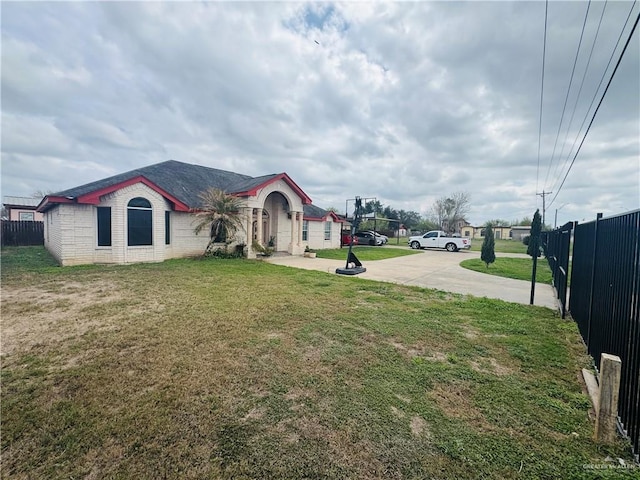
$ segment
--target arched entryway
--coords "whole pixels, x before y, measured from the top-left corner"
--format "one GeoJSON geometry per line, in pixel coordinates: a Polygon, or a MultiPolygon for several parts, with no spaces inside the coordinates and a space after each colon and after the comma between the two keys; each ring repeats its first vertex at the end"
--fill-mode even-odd
{"type": "Polygon", "coordinates": [[[292,216],[291,207],[286,197],[281,193],[276,191],[271,193],[266,197],[262,208],[254,209],[253,220],[253,239],[265,246],[271,247],[278,252],[285,252],[289,251],[292,228],[292,216]],[[258,218],[261,218],[260,223],[258,218]]]}

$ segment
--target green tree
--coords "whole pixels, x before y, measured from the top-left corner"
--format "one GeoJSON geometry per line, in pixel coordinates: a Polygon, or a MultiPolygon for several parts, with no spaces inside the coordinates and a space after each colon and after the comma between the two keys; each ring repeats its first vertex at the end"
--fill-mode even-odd
{"type": "Polygon", "coordinates": [[[487,268],[489,268],[490,263],[494,263],[496,258],[495,253],[495,240],[492,225],[490,222],[486,224],[484,240],[481,249],[481,260],[485,263],[487,268]]]}
{"type": "Polygon", "coordinates": [[[534,258],[540,257],[540,245],[541,223],[541,216],[538,209],[537,211],[536,209],[531,226],[529,242],[527,250],[527,254],[534,258]]]}
{"type": "Polygon", "coordinates": [[[194,229],[196,234],[206,228],[209,230],[209,241],[204,252],[205,256],[213,252],[214,244],[224,242],[224,250],[227,251],[228,245],[232,242],[236,232],[242,227],[242,217],[241,210],[243,203],[240,198],[232,196],[217,188],[210,188],[200,194],[201,206],[195,213],[197,219],[197,223],[194,229]]]}

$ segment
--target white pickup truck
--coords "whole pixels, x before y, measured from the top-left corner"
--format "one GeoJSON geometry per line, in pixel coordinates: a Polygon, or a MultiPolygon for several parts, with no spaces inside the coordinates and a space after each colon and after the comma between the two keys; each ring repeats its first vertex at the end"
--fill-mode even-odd
{"type": "Polygon", "coordinates": [[[414,249],[429,248],[440,248],[452,252],[462,249],[470,249],[471,245],[471,240],[466,238],[454,237],[449,236],[443,231],[430,231],[420,236],[413,236],[408,239],[409,246],[414,249]]]}

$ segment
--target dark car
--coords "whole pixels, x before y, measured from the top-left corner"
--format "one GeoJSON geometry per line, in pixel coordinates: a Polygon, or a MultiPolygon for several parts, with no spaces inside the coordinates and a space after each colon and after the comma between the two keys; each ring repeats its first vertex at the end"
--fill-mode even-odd
{"type": "Polygon", "coordinates": [[[366,231],[358,232],[354,236],[358,239],[358,244],[361,245],[379,246],[383,244],[383,240],[379,237],[370,232],[366,231]]]}

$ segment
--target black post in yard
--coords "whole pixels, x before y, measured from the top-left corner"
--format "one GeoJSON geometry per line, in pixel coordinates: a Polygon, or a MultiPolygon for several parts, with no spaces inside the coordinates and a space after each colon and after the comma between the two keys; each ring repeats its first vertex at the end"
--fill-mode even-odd
{"type": "Polygon", "coordinates": [[[534,256],[533,259],[532,277],[531,286],[530,301],[530,305],[534,305],[535,287],[536,280],[537,264],[537,256],[534,256]]]}

